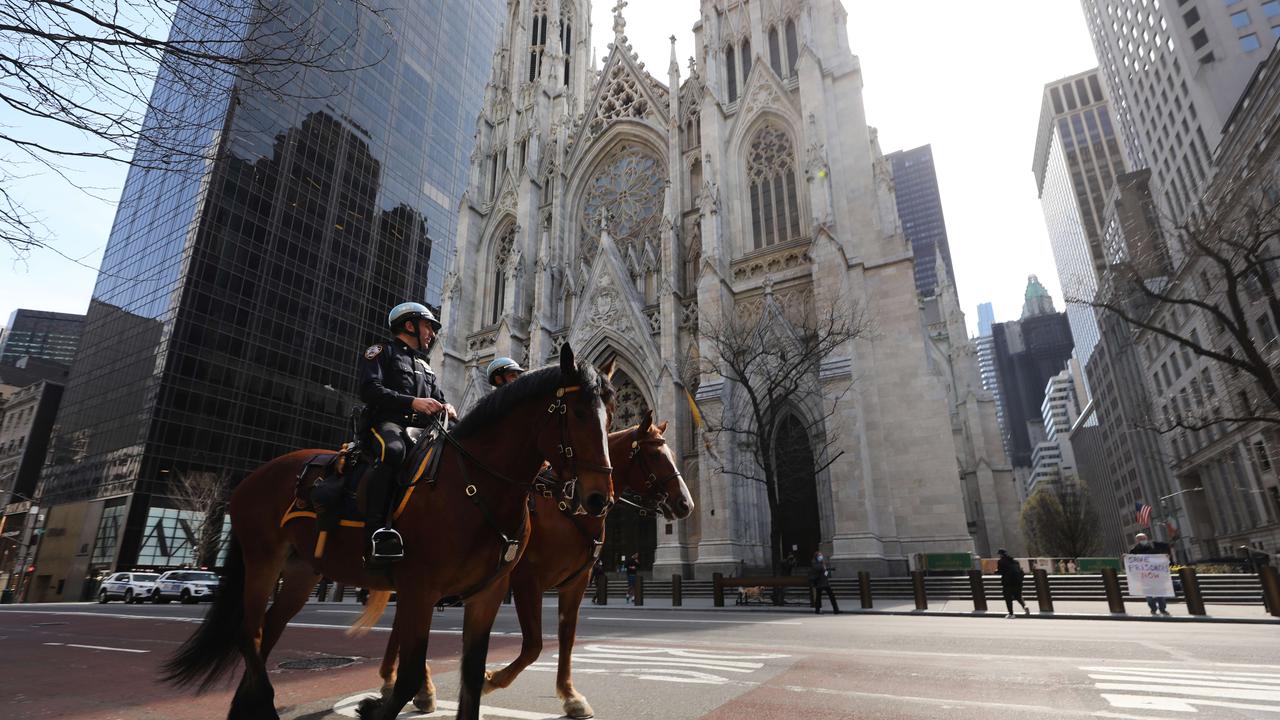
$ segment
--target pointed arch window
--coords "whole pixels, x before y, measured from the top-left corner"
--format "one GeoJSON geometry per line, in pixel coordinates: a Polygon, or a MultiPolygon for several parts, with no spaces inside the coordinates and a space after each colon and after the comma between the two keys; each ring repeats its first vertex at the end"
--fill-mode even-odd
{"type": "Polygon", "coordinates": [[[530,52],[528,81],[535,82],[541,71],[542,60],[545,52],[548,22],[546,12],[533,15],[530,30],[530,52]]]}
{"type": "Polygon", "coordinates": [[[563,76],[564,84],[568,86],[571,79],[571,69],[573,41],[572,22],[572,17],[566,12],[561,21],[560,36],[562,51],[564,53],[563,68],[563,76]]]}
{"type": "Polygon", "coordinates": [[[751,45],[749,40],[744,39],[740,48],[741,66],[741,74],[744,90],[751,68],[751,62],[752,58],[751,51],[751,45]]]}
{"type": "Polygon", "coordinates": [[[729,103],[737,100],[738,93],[736,73],[736,55],[734,46],[731,44],[726,46],[725,53],[726,80],[729,103]]]}
{"type": "Polygon", "coordinates": [[[768,35],[768,44],[770,63],[771,67],[779,77],[783,77],[782,60],[779,35],[776,25],[769,28],[768,35]]]}
{"type": "Polygon", "coordinates": [[[511,225],[494,245],[493,262],[491,275],[492,281],[492,292],[485,324],[493,325],[498,323],[505,311],[506,300],[505,296],[508,267],[514,246],[515,236],[515,228],[511,225]]]}
{"type": "Polygon", "coordinates": [[[796,165],[794,147],[787,133],[771,122],[756,133],[748,146],[747,162],[753,243],[755,249],[800,238],[801,228],[795,173],[796,165]]]}
{"type": "Polygon", "coordinates": [[[787,57],[787,77],[794,77],[796,74],[796,67],[798,60],[798,45],[796,29],[794,19],[788,18],[785,24],[785,38],[787,57]]]}

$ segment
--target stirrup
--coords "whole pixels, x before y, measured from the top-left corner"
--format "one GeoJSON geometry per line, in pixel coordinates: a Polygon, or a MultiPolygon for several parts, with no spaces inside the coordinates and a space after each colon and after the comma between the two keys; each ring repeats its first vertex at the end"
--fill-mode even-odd
{"type": "Polygon", "coordinates": [[[375,531],[371,537],[370,560],[397,560],[404,557],[403,546],[403,539],[398,531],[388,526],[375,531]]]}

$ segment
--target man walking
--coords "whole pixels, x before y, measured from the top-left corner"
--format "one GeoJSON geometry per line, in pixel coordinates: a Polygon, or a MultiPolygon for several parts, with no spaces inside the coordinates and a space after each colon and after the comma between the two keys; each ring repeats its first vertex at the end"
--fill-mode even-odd
{"type": "Polygon", "coordinates": [[[1013,603],[1016,600],[1022,608],[1025,615],[1031,615],[1022,597],[1022,589],[1025,572],[1013,557],[1003,548],[998,550],[997,574],[1001,575],[1001,585],[1003,597],[1007,611],[1006,618],[1014,618],[1013,603]]]}
{"type": "Polygon", "coordinates": [[[815,551],[809,576],[815,614],[820,614],[822,610],[822,593],[825,591],[831,603],[833,614],[840,614],[837,601],[829,582],[829,569],[826,564],[825,558],[820,551],[815,551]]]}

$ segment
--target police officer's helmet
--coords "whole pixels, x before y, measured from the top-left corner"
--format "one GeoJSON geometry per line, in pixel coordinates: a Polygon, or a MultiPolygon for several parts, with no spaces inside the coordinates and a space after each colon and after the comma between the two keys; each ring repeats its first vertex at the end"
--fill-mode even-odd
{"type": "Polygon", "coordinates": [[[394,332],[399,331],[404,322],[411,320],[423,320],[427,322],[438,332],[442,325],[430,309],[421,303],[413,302],[408,302],[395,306],[388,314],[388,327],[394,332]]]}
{"type": "Polygon", "coordinates": [[[490,383],[493,384],[496,376],[509,371],[519,373],[526,372],[516,361],[508,357],[499,357],[494,360],[488,365],[486,373],[490,383]]]}

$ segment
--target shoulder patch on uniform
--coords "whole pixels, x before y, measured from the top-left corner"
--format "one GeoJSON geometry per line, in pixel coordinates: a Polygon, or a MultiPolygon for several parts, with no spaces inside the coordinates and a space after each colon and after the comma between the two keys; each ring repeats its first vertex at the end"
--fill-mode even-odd
{"type": "Polygon", "coordinates": [[[432,369],[427,360],[420,357],[416,359],[417,363],[423,367],[425,371],[429,374],[434,374],[432,369]]]}
{"type": "Polygon", "coordinates": [[[383,351],[383,344],[378,344],[369,347],[364,354],[365,359],[370,360],[374,359],[383,351]]]}

